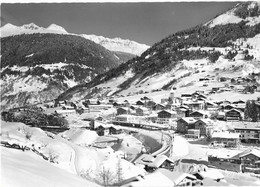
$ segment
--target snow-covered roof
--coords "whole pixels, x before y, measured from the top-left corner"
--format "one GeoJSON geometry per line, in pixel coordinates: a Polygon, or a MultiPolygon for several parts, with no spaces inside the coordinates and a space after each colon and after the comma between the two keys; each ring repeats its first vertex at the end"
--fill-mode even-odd
{"type": "Polygon", "coordinates": [[[203,119],[199,119],[197,122],[201,121],[208,125],[212,125],[214,122],[214,121],[208,118],[201,118],[203,119]]]}
{"type": "Polygon", "coordinates": [[[167,177],[163,174],[159,172],[155,172],[144,176],[143,180],[142,180],[135,182],[130,183],[125,186],[140,187],[150,187],[154,186],[159,187],[173,187],[174,185],[174,183],[167,177]]]}
{"type": "Polygon", "coordinates": [[[74,113],[77,111],[73,110],[57,110],[55,111],[59,114],[63,114],[74,113]]]}
{"type": "Polygon", "coordinates": [[[215,169],[208,169],[207,171],[203,171],[199,173],[201,174],[203,178],[210,178],[215,180],[220,179],[224,179],[224,175],[222,173],[215,169]]]}
{"type": "Polygon", "coordinates": [[[154,159],[153,160],[151,164],[148,164],[148,166],[158,168],[163,164],[163,162],[167,161],[166,160],[172,163],[173,163],[175,162],[170,159],[165,155],[160,155],[158,156],[154,159]]]}
{"type": "Polygon", "coordinates": [[[239,157],[243,157],[248,155],[251,154],[252,154],[258,157],[259,159],[260,157],[260,150],[255,148],[249,150],[247,150],[243,152],[239,155],[239,157]]]}
{"type": "Polygon", "coordinates": [[[222,132],[213,132],[212,134],[212,138],[228,138],[235,139],[239,139],[240,133],[233,133],[226,131],[222,132]]]}
{"type": "Polygon", "coordinates": [[[188,178],[195,180],[196,180],[196,177],[193,175],[187,173],[181,172],[175,172],[177,171],[172,172],[168,170],[161,168],[158,169],[154,172],[157,173],[161,173],[167,177],[173,182],[174,182],[175,186],[177,186],[183,179],[188,178]]]}
{"type": "Polygon", "coordinates": [[[235,111],[240,113],[241,115],[242,113],[243,112],[237,109],[234,108],[225,112],[227,113],[231,111],[235,111]]]}
{"type": "Polygon", "coordinates": [[[260,123],[252,122],[239,122],[241,123],[237,123],[234,128],[235,129],[246,129],[250,130],[248,129],[256,130],[260,130],[260,123]]]}
{"type": "Polygon", "coordinates": [[[184,118],[180,118],[178,121],[182,119],[183,120],[189,124],[195,123],[196,121],[197,120],[192,117],[182,117],[184,118]]]}
{"type": "Polygon", "coordinates": [[[159,113],[164,111],[169,113],[173,115],[178,114],[174,111],[168,110],[162,110],[157,113],[159,113]]]}

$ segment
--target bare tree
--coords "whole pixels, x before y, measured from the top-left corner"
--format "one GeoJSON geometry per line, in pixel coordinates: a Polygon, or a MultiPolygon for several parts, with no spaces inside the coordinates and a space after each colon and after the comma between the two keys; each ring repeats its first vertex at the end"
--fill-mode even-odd
{"type": "Polygon", "coordinates": [[[122,165],[121,160],[122,159],[118,158],[117,166],[115,167],[117,167],[116,170],[117,181],[119,184],[122,180],[123,174],[122,169],[122,165]]]}
{"type": "Polygon", "coordinates": [[[111,185],[112,184],[113,176],[114,178],[113,172],[111,172],[108,168],[107,170],[104,166],[99,170],[98,174],[98,178],[100,178],[102,182],[102,185],[107,186],[111,185]]]}
{"type": "Polygon", "coordinates": [[[27,140],[31,140],[31,138],[33,134],[30,128],[28,127],[23,127],[22,130],[23,134],[24,133],[27,140]]]}
{"type": "Polygon", "coordinates": [[[93,172],[94,171],[90,168],[89,168],[85,170],[84,169],[82,170],[81,171],[79,175],[83,178],[91,181],[95,181],[94,180],[91,176],[91,175],[93,172]]]}
{"type": "Polygon", "coordinates": [[[53,149],[49,149],[48,153],[49,159],[50,162],[54,163],[58,163],[57,158],[58,160],[59,156],[57,153],[57,151],[56,153],[53,149]]]}

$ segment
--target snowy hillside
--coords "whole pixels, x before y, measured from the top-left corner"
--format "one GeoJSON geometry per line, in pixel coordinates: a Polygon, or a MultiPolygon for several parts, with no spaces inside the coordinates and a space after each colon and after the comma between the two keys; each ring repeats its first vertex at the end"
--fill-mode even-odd
{"type": "MultiPolygon", "coordinates": [[[[10,37],[5,37],[1,38],[1,91],[1,104],[3,108],[8,108],[22,106],[52,100],[56,98],[60,94],[67,89],[81,83],[83,84],[92,80],[97,75],[117,66],[122,62],[119,57],[116,57],[114,53],[95,43],[89,40],[82,40],[82,37],[71,35],[65,35],[45,33],[46,34],[36,33],[29,35],[17,35],[10,37]]],[[[27,25],[25,28],[38,29],[38,27],[34,25],[27,25]]],[[[51,28],[59,30],[60,28],[52,24],[51,28]]]]}
{"type": "Polygon", "coordinates": [[[96,43],[101,45],[107,49],[111,51],[118,51],[135,55],[140,55],[146,50],[150,47],[150,46],[126,39],[116,38],[110,39],[112,38],[106,38],[102,36],[91,35],[83,34],[79,34],[69,33],[62,27],[58,25],[54,24],[49,25],[47,28],[37,26],[37,25],[33,23],[22,25],[24,26],[16,26],[9,23],[0,28],[1,37],[5,37],[13,35],[27,34],[40,33],[47,33],[64,34],[82,36],[82,37],[95,42],[96,43]]]}
{"type": "Polygon", "coordinates": [[[115,163],[120,162],[122,170],[122,179],[127,179],[136,176],[145,174],[145,170],[136,166],[129,162],[118,157],[116,153],[110,148],[99,149],[92,147],[80,146],[82,141],[87,142],[94,141],[93,136],[88,136],[93,133],[86,129],[70,131],[62,135],[57,135],[47,132],[35,127],[29,127],[22,123],[5,122],[1,120],[1,157],[2,163],[1,168],[3,172],[1,174],[1,186],[6,186],[10,187],[21,186],[31,187],[36,186],[92,186],[90,187],[100,186],[96,183],[102,184],[102,179],[100,174],[102,167],[110,171],[113,176],[112,180],[115,181],[117,180],[116,174],[117,170],[115,163]],[[63,138],[65,134],[68,136],[72,136],[72,141],[63,138]],[[16,149],[10,146],[10,145],[16,146],[16,149]],[[23,147],[25,151],[21,151],[23,147]]]}
{"type": "Polygon", "coordinates": [[[248,22],[247,23],[247,25],[255,25],[259,23],[260,23],[260,3],[259,1],[255,1],[250,3],[250,2],[242,4],[239,4],[235,7],[225,13],[218,16],[212,20],[205,24],[206,26],[213,27],[217,25],[223,25],[233,23],[238,23],[242,21],[248,22]]]}

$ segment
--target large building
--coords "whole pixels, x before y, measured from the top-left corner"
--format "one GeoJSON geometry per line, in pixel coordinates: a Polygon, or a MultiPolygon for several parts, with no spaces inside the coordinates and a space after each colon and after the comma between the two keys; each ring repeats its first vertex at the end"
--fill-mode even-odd
{"type": "Polygon", "coordinates": [[[237,147],[239,145],[240,141],[240,134],[238,133],[234,133],[226,131],[222,132],[213,132],[212,134],[211,141],[211,145],[213,146],[230,147],[237,147]]]}
{"type": "Polygon", "coordinates": [[[248,122],[241,122],[241,123],[236,125],[234,128],[235,132],[240,133],[240,136],[241,142],[252,143],[259,143],[260,141],[260,123],[248,122]]]}

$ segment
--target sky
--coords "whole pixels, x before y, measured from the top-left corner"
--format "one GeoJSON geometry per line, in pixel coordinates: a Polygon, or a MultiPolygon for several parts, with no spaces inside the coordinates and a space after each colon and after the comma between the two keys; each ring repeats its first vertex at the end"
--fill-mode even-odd
{"type": "Polygon", "coordinates": [[[82,34],[93,34],[111,38],[118,37],[133,40],[140,43],[151,45],[161,40],[169,35],[181,30],[189,28],[208,21],[217,15],[224,12],[238,3],[229,1],[227,2],[156,2],[114,3],[110,2],[100,3],[15,3],[10,4],[6,3],[1,3],[1,26],[10,23],[19,26],[30,23],[34,23],[39,26],[46,27],[53,23],[54,23],[63,27],[70,33],[82,34]]]}

